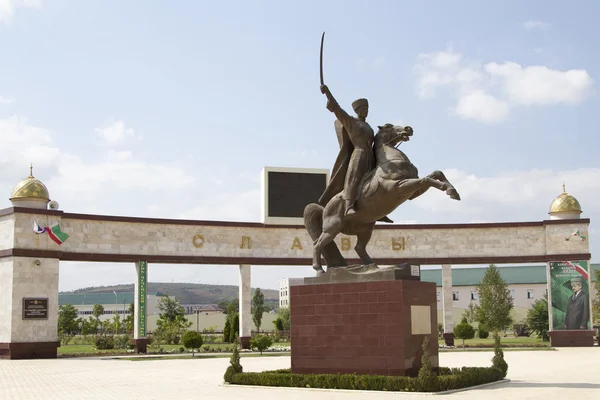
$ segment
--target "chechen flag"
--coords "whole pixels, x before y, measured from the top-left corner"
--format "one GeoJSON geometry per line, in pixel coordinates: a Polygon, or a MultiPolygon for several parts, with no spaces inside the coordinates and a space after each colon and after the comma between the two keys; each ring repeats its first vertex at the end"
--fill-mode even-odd
{"type": "Polygon", "coordinates": [[[47,227],[41,228],[34,220],[33,225],[33,230],[35,233],[42,234],[47,232],[50,238],[56,243],[60,245],[68,239],[69,235],[61,231],[60,227],[58,223],[51,227],[47,227]]]}

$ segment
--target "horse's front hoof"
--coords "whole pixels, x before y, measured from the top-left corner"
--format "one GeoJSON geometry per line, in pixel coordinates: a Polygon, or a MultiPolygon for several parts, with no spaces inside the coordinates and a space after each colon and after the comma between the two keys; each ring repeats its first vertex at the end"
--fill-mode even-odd
{"type": "Polygon", "coordinates": [[[324,274],[325,272],[322,267],[323,266],[313,266],[313,268],[316,272],[316,276],[319,276],[324,274]]]}
{"type": "Polygon", "coordinates": [[[446,194],[450,196],[449,197],[455,200],[461,200],[460,196],[456,190],[456,189],[453,188],[446,190],[446,194]]]}

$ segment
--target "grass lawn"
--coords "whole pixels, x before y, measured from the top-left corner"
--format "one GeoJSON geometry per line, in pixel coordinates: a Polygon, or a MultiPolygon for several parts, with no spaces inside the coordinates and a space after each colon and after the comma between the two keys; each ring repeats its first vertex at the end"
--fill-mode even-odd
{"type": "MultiPolygon", "coordinates": [[[[159,356],[147,356],[125,357],[120,357],[115,359],[121,360],[132,361],[147,361],[160,360],[183,359],[195,359],[218,358],[229,358],[232,356],[230,354],[226,354],[196,353],[195,357],[190,354],[171,356],[157,355],[159,356]]],[[[240,353],[240,358],[257,357],[273,357],[288,356],[291,354],[288,352],[279,352],[275,353],[271,352],[265,352],[261,355],[260,353],[240,353]]]]}
{"type": "MultiPolygon", "coordinates": [[[[550,342],[543,342],[541,338],[533,337],[520,337],[509,336],[505,337],[501,337],[500,343],[502,348],[509,347],[523,347],[527,346],[534,347],[550,347],[550,342]]],[[[493,347],[494,343],[494,339],[491,336],[484,339],[480,338],[476,338],[465,340],[465,347],[493,347]]],[[[455,347],[463,347],[463,340],[455,338],[454,343],[455,347]]],[[[445,342],[443,339],[439,341],[439,345],[444,347],[445,342]]]]}
{"type": "MultiPolygon", "coordinates": [[[[95,349],[94,345],[88,344],[71,344],[67,345],[61,345],[58,349],[58,356],[81,355],[93,355],[128,354],[127,350],[121,349],[99,350],[95,349]]],[[[212,350],[221,350],[221,352],[228,353],[232,351],[234,345],[226,343],[218,343],[216,344],[205,344],[212,350]]],[[[165,345],[160,346],[164,352],[170,353],[175,351],[177,353],[182,346],[182,344],[174,345],[165,345]]],[[[290,343],[289,342],[273,343],[273,347],[289,347],[290,343]]],[[[155,352],[159,350],[149,347],[147,349],[149,354],[155,352]]],[[[201,352],[201,354],[218,354],[220,353],[210,352],[201,352]]]]}

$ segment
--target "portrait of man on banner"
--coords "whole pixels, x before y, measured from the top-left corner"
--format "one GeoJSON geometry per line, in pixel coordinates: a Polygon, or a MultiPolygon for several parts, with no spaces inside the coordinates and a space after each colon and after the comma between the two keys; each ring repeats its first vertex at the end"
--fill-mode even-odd
{"type": "Polygon", "coordinates": [[[554,262],[550,263],[550,283],[552,303],[552,330],[590,330],[589,284],[589,278],[588,263],[584,261],[565,261],[563,262],[554,262]]]}

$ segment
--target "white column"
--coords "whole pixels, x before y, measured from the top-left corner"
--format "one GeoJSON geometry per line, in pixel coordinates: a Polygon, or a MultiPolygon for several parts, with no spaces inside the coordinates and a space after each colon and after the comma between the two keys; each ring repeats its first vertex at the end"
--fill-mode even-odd
{"type": "Polygon", "coordinates": [[[253,324],[251,312],[251,299],[252,295],[251,290],[251,265],[239,265],[239,272],[240,281],[239,286],[239,335],[242,348],[248,348],[253,324]]]}
{"type": "Polygon", "coordinates": [[[451,265],[445,263],[442,267],[442,298],[443,306],[444,328],[444,333],[453,333],[454,326],[453,321],[453,317],[452,276],[451,265]]]}

